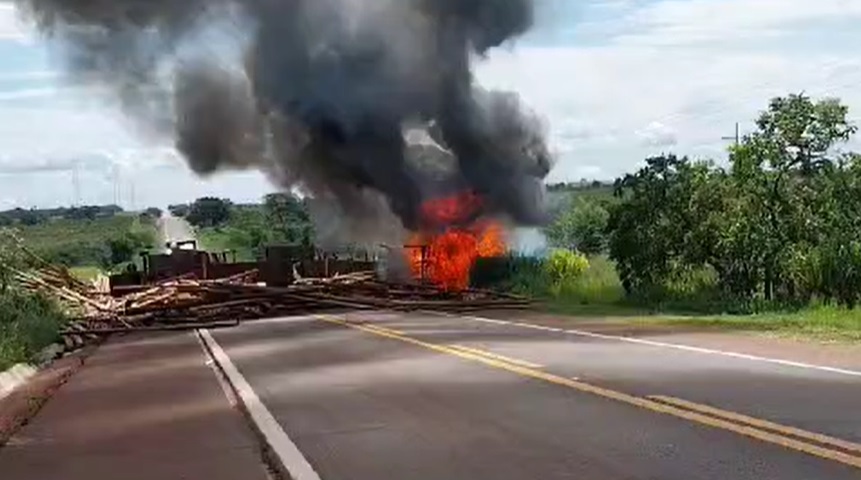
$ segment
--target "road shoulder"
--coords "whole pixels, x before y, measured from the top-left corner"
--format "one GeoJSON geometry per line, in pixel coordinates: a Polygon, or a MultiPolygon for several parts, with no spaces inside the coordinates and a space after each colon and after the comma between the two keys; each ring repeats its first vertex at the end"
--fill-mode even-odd
{"type": "Polygon", "coordinates": [[[816,365],[831,368],[861,371],[861,345],[835,342],[828,343],[811,339],[769,335],[762,332],[738,331],[692,325],[652,324],[627,320],[623,318],[609,318],[581,317],[530,311],[486,311],[474,316],[493,319],[589,333],[611,337],[629,338],[671,345],[678,345],[744,355],[816,365]]]}
{"type": "Polygon", "coordinates": [[[166,334],[126,336],[108,342],[91,355],[84,366],[54,396],[31,422],[18,431],[0,451],[0,470],[6,480],[42,478],[87,479],[114,479],[120,471],[124,479],[183,479],[188,478],[265,480],[267,475],[257,443],[238,411],[232,408],[212,371],[206,364],[206,356],[190,331],[166,334]]]}

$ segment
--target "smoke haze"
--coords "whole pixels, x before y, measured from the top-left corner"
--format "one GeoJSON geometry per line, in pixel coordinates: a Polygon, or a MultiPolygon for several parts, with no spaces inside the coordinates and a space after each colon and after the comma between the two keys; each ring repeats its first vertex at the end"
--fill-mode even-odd
{"type": "Polygon", "coordinates": [[[533,25],[533,1],[529,0],[18,0],[19,7],[31,16],[45,35],[59,42],[71,76],[110,85],[128,114],[154,131],[171,135],[193,171],[202,175],[230,168],[261,168],[283,189],[298,188],[313,198],[312,211],[324,237],[348,236],[354,241],[392,238],[392,231],[423,228],[420,205],[427,199],[471,189],[484,199],[484,214],[501,216],[519,225],[534,225],[543,222],[543,180],[552,164],[539,118],[523,106],[515,93],[484,90],[474,83],[470,65],[492,48],[518,37],[533,25]],[[239,39],[241,54],[228,63],[216,43],[239,39]]]}

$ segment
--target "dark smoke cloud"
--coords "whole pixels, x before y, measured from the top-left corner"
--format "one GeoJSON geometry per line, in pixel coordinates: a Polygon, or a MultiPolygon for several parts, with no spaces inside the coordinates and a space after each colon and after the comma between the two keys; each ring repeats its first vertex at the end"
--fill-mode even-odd
{"type": "Polygon", "coordinates": [[[503,215],[522,225],[542,222],[542,181],[552,165],[538,118],[522,106],[516,94],[482,90],[474,84],[470,65],[478,57],[527,31],[533,23],[532,0],[17,0],[46,34],[63,44],[71,74],[113,85],[129,114],[175,136],[176,145],[195,172],[206,174],[226,168],[261,168],[284,188],[299,187],[319,201],[331,215],[349,217],[355,229],[389,219],[392,212],[408,230],[421,227],[420,205],[426,199],[471,188],[486,199],[486,214],[503,215]],[[217,54],[201,55],[204,33],[222,27],[243,39],[243,59],[227,66],[217,54]],[[436,144],[435,148],[405,142],[404,128],[423,124],[436,144]],[[428,152],[441,152],[438,164],[450,165],[445,175],[426,167],[428,152]]]}

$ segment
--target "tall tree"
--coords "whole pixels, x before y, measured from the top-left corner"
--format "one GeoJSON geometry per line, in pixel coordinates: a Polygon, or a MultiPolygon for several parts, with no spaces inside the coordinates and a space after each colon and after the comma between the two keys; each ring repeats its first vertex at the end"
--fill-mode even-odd
{"type": "Polygon", "coordinates": [[[760,248],[748,250],[750,254],[746,257],[748,271],[762,270],[761,290],[766,299],[772,299],[779,293],[793,294],[785,289],[780,279],[787,277],[783,268],[787,260],[788,246],[818,243],[824,231],[819,213],[815,208],[819,193],[816,188],[816,175],[834,167],[834,148],[837,144],[847,141],[858,129],[847,120],[848,108],[832,98],[815,102],[803,94],[774,98],[757,121],[757,130],[744,138],[740,145],[731,150],[730,158],[737,194],[743,207],[738,213],[741,221],[749,223],[743,230],[746,236],[755,236],[760,248]]]}
{"type": "Polygon", "coordinates": [[[186,219],[193,225],[199,227],[211,227],[223,224],[230,218],[230,201],[212,197],[203,197],[194,201],[190,207],[186,219]]]}

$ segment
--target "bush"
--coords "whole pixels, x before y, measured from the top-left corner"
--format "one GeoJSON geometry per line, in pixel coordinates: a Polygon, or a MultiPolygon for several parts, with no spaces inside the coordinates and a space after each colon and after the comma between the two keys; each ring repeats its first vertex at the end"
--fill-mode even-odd
{"type": "Polygon", "coordinates": [[[578,199],[570,204],[551,225],[547,228],[545,232],[551,244],[556,247],[570,249],[575,248],[583,253],[592,255],[602,253],[605,249],[607,244],[606,233],[609,217],[609,211],[598,201],[594,200],[578,199]]]}
{"type": "Polygon", "coordinates": [[[588,305],[616,305],[622,303],[624,299],[624,291],[614,264],[604,256],[589,257],[588,268],[561,292],[561,297],[556,299],[567,304],[588,305]]]}
{"type": "Polygon", "coordinates": [[[547,261],[546,265],[547,273],[553,282],[559,285],[570,284],[582,275],[589,268],[589,261],[584,255],[568,250],[559,249],[552,252],[547,261]]]}
{"type": "Polygon", "coordinates": [[[516,255],[488,258],[478,258],[471,272],[471,285],[480,288],[491,288],[529,296],[542,296],[546,294],[550,283],[544,265],[544,260],[539,258],[516,255]]]}
{"type": "Polygon", "coordinates": [[[14,291],[8,291],[4,294],[0,294],[0,370],[5,370],[16,363],[32,361],[37,354],[45,347],[58,339],[58,332],[64,321],[64,316],[57,305],[46,297],[41,295],[27,294],[14,291]]]}

